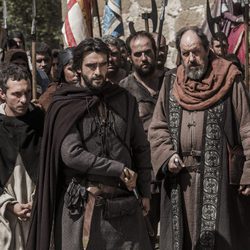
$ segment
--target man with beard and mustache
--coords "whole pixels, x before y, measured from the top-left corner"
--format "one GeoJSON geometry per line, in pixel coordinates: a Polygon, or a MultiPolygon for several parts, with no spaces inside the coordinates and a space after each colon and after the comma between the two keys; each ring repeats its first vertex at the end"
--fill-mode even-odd
{"type": "Polygon", "coordinates": [[[121,81],[119,85],[125,88],[132,94],[136,97],[139,108],[139,115],[143,122],[145,132],[147,133],[148,127],[152,117],[155,104],[157,100],[159,89],[159,81],[154,75],[156,67],[156,61],[155,57],[156,49],[156,44],[152,35],[145,31],[138,31],[128,37],[126,42],[129,54],[133,69],[133,71],[131,74],[121,81]]]}
{"type": "Polygon", "coordinates": [[[88,38],[80,43],[74,50],[73,69],[80,75],[80,87],[69,85],[59,89],[54,95],[53,100],[47,112],[47,118],[45,124],[45,134],[43,138],[41,169],[39,176],[36,199],[32,215],[32,225],[27,246],[27,250],[49,249],[50,242],[56,249],[78,249],[99,250],[103,249],[134,250],[141,249],[152,250],[143,216],[148,213],[149,208],[151,169],[149,145],[139,118],[136,100],[131,94],[121,87],[106,80],[106,76],[108,69],[108,59],[110,51],[106,44],[99,38],[88,38]],[[141,205],[137,200],[135,192],[141,195],[141,205]],[[50,235],[53,227],[54,235],[50,235]]]}
{"type": "Polygon", "coordinates": [[[173,249],[175,245],[180,249],[248,249],[250,245],[250,229],[249,225],[250,215],[250,111],[250,105],[244,85],[242,74],[233,63],[222,58],[215,56],[209,48],[208,39],[197,26],[183,27],[176,35],[176,46],[180,54],[181,64],[177,68],[176,74],[168,74],[162,86],[149,129],[149,139],[151,146],[151,154],[153,166],[157,180],[163,180],[161,202],[160,249],[173,249]]]}
{"type": "MultiPolygon", "coordinates": [[[[157,100],[160,87],[160,79],[155,76],[156,62],[155,54],[156,52],[156,44],[152,34],[145,31],[139,31],[134,34],[131,34],[128,38],[126,42],[130,58],[134,72],[133,71],[130,75],[120,82],[120,86],[124,87],[126,89],[135,96],[139,107],[139,114],[141,119],[143,123],[145,134],[147,135],[149,125],[151,121],[153,113],[157,100]]],[[[157,233],[158,225],[160,217],[160,203],[159,182],[156,182],[154,176],[152,176],[151,197],[149,217],[154,230],[154,235],[151,239],[152,246],[155,247],[157,239],[157,233]]]]}
{"type": "Polygon", "coordinates": [[[113,35],[105,35],[102,39],[107,45],[111,51],[109,56],[108,65],[107,78],[110,82],[114,84],[118,84],[122,79],[124,79],[127,75],[126,71],[121,67],[121,59],[122,61],[121,53],[119,45],[120,45],[117,38],[112,36],[113,35]]]}

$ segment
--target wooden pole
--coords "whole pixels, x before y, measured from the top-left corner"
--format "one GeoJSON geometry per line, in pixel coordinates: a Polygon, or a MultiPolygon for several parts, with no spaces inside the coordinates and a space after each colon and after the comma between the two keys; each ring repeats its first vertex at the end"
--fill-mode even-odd
{"type": "Polygon", "coordinates": [[[245,83],[248,90],[250,92],[249,74],[249,0],[246,0],[245,3],[245,11],[244,15],[245,27],[245,45],[246,49],[245,54],[245,83]]]}
{"type": "Polygon", "coordinates": [[[99,12],[98,2],[99,1],[95,0],[93,2],[93,17],[96,16],[98,21],[99,35],[101,38],[102,36],[102,30],[100,17],[99,12]]]}
{"type": "Polygon", "coordinates": [[[32,62],[32,99],[34,99],[34,101],[37,97],[37,85],[36,68],[36,41],[34,40],[32,40],[32,52],[31,56],[32,62]]]}
{"type": "Polygon", "coordinates": [[[35,101],[37,97],[37,86],[36,69],[36,0],[33,0],[32,3],[32,25],[31,29],[32,45],[32,51],[31,55],[32,63],[32,97],[35,101]]]}

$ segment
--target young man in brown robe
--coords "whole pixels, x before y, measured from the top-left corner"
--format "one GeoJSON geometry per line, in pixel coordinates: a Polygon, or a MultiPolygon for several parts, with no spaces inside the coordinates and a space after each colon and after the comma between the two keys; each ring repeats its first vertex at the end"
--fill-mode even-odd
{"type": "Polygon", "coordinates": [[[143,216],[147,214],[149,210],[151,163],[149,145],[139,118],[137,104],[135,98],[124,89],[106,80],[108,58],[110,51],[106,44],[98,38],[90,38],[83,41],[75,48],[73,67],[78,73],[81,79],[80,87],[72,86],[63,87],[56,92],[47,114],[45,126],[45,134],[43,140],[41,170],[39,176],[36,201],[34,205],[31,229],[27,249],[38,250],[48,249],[51,242],[55,245],[55,249],[77,249],[100,250],[105,249],[130,250],[150,250],[151,247],[143,216]],[[141,198],[141,204],[136,198],[137,193],[141,198]],[[53,224],[54,226],[53,237],[51,237],[53,224]]]}
{"type": "Polygon", "coordinates": [[[149,137],[151,148],[153,168],[158,179],[163,180],[161,203],[161,218],[160,249],[208,249],[233,250],[248,249],[250,245],[250,229],[249,225],[250,215],[249,211],[250,207],[250,109],[249,100],[245,91],[241,73],[233,63],[214,56],[210,50],[207,38],[198,27],[186,27],[177,32],[176,45],[181,57],[182,63],[177,69],[177,74],[169,74],[161,90],[149,130],[149,137]],[[242,165],[235,166],[233,160],[236,156],[238,164],[242,160],[242,165]]]}

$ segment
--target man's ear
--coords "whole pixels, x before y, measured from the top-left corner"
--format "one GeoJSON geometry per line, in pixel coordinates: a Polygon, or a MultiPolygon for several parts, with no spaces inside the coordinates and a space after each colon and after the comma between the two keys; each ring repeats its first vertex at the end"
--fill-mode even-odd
{"type": "Polygon", "coordinates": [[[6,95],[2,89],[1,87],[0,89],[0,99],[4,100],[5,102],[6,96],[6,95]]]}
{"type": "Polygon", "coordinates": [[[81,75],[81,69],[78,69],[76,70],[77,74],[81,75]]]}

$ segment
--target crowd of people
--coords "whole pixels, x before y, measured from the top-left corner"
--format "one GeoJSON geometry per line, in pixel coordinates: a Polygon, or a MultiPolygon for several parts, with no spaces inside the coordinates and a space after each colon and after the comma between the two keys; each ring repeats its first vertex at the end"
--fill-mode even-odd
{"type": "Polygon", "coordinates": [[[15,32],[9,37],[8,48],[3,54],[0,71],[0,250],[45,250],[49,249],[76,250],[145,250],[200,249],[241,250],[250,248],[250,102],[243,73],[244,67],[236,55],[228,53],[229,45],[225,34],[219,31],[210,42],[201,29],[195,26],[186,26],[176,33],[177,62],[175,69],[166,68],[168,46],[165,37],[161,34],[138,31],[128,36],[126,40],[107,35],[101,38],[86,38],[75,47],[52,50],[45,42],[37,43],[36,52],[37,99],[32,99],[32,78],[30,57],[25,48],[25,41],[21,32],[15,32]]]}

